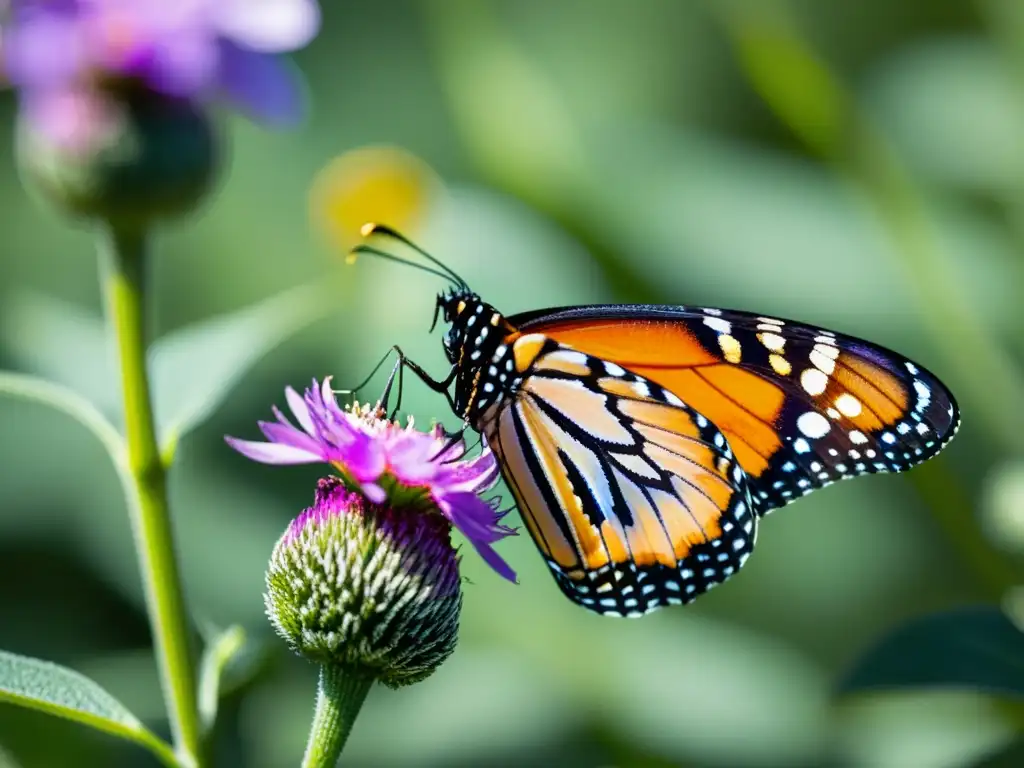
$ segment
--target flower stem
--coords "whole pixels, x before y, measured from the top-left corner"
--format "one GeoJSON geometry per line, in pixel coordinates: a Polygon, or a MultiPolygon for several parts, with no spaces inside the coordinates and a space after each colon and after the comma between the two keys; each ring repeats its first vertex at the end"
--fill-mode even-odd
{"type": "Polygon", "coordinates": [[[144,232],[108,229],[100,244],[103,272],[103,285],[109,321],[115,330],[121,375],[129,470],[135,488],[128,502],[144,586],[157,660],[175,747],[186,764],[198,764],[200,749],[200,731],[197,705],[195,671],[189,645],[189,632],[167,500],[165,467],[158,448],[146,363],[145,296],[146,238],[144,232]]]}
{"type": "Polygon", "coordinates": [[[372,676],[338,665],[326,664],[321,667],[318,685],[315,713],[305,754],[302,763],[302,768],[334,768],[345,744],[354,722],[374,681],[372,676]]]}

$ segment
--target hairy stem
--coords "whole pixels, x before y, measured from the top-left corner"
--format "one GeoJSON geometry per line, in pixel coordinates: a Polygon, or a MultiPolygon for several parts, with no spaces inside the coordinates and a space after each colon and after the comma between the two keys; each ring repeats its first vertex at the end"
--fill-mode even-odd
{"type": "Polygon", "coordinates": [[[334,768],[345,744],[354,722],[373,683],[373,677],[338,665],[327,664],[321,667],[318,685],[315,713],[305,754],[302,763],[302,768],[334,768]]]}
{"type": "Polygon", "coordinates": [[[189,644],[189,629],[175,550],[166,489],[166,469],[159,452],[153,414],[146,361],[146,237],[142,232],[104,231],[100,249],[103,265],[103,285],[109,321],[115,332],[121,376],[129,472],[135,486],[128,500],[158,665],[175,747],[185,764],[198,764],[200,749],[200,729],[197,707],[195,670],[189,644]]]}

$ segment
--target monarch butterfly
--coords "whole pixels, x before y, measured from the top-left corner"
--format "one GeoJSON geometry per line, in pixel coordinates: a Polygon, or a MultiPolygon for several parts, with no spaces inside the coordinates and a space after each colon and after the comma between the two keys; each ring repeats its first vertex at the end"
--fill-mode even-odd
{"type": "Polygon", "coordinates": [[[507,317],[473,292],[457,274],[403,236],[382,225],[367,225],[362,232],[402,242],[432,262],[430,267],[363,244],[354,249],[418,267],[450,281],[453,287],[437,296],[434,326],[440,317],[449,326],[442,345],[452,369],[438,381],[399,351],[399,372],[407,367],[433,389],[445,394],[454,412],[488,441],[527,528],[566,597],[588,609],[606,615],[637,617],[664,606],[688,603],[740,570],[753,550],[760,519],[773,510],[832,482],[868,473],[903,471],[937,454],[958,430],[959,412],[952,394],[934,375],[912,361],[870,342],[787,320],[722,309],[656,305],[599,305],[539,310],[507,317]]]}

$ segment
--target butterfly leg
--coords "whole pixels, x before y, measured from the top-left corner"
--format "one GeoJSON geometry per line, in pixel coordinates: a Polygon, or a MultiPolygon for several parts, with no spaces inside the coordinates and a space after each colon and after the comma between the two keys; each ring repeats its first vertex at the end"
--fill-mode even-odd
{"type": "Polygon", "coordinates": [[[393,348],[399,357],[399,381],[399,393],[401,393],[401,373],[406,367],[410,370],[424,383],[433,390],[444,395],[452,409],[456,410],[455,402],[449,390],[457,374],[457,368],[453,367],[448,376],[443,380],[439,381],[432,378],[421,366],[405,356],[404,352],[397,345],[393,348]]]}
{"type": "MultiPolygon", "coordinates": [[[[349,389],[336,389],[333,393],[355,396],[366,387],[391,355],[395,352],[395,348],[390,348],[385,354],[376,364],[371,371],[360,384],[353,388],[349,389]]],[[[386,408],[387,394],[390,391],[391,379],[395,376],[393,371],[385,387],[384,393],[381,398],[382,403],[386,408]]]]}

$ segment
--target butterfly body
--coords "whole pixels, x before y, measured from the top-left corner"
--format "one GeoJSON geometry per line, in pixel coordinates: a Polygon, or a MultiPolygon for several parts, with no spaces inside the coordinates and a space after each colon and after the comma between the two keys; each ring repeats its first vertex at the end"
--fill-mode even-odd
{"type": "Polygon", "coordinates": [[[687,603],[740,570],[754,547],[759,519],[772,510],[835,481],[868,473],[902,471],[936,454],[954,434],[960,418],[952,396],[936,377],[904,357],[868,342],[790,321],[725,310],[656,305],[608,305],[545,310],[507,317],[465,288],[438,297],[438,309],[450,327],[443,344],[453,372],[455,410],[489,442],[529,531],[565,595],[584,607],[608,615],[637,616],[666,605],[687,603]]]}

